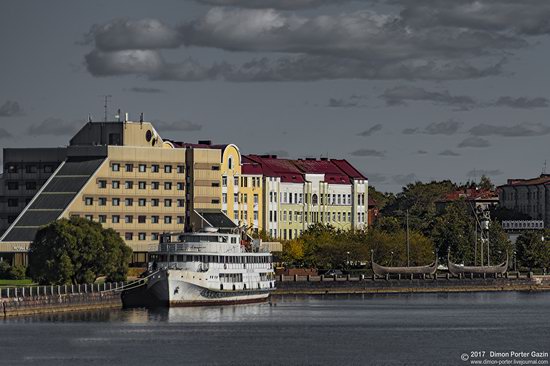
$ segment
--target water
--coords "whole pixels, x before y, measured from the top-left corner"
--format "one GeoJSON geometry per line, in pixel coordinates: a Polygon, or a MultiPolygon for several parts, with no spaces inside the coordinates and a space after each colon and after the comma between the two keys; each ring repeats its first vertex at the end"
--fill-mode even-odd
{"type": "Polygon", "coordinates": [[[295,296],[275,297],[270,304],[221,307],[177,308],[152,311],[143,309],[97,311],[15,318],[0,321],[0,365],[300,365],[470,365],[460,359],[461,354],[476,351],[550,351],[550,293],[509,293],[424,294],[405,295],[295,296]]]}

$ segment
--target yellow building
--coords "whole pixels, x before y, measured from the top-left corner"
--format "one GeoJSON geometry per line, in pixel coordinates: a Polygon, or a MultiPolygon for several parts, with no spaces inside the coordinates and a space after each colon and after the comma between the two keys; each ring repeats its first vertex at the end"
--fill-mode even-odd
{"type": "Polygon", "coordinates": [[[103,226],[115,229],[134,251],[133,262],[144,264],[147,260],[147,252],[155,250],[161,232],[193,230],[205,225],[205,214],[214,218],[218,224],[224,220],[219,218],[221,214],[221,149],[210,147],[183,147],[162,139],[150,122],[88,122],[71,140],[66,152],[66,158],[51,175],[6,231],[0,239],[0,254],[16,253],[21,263],[39,227],[59,218],[77,216],[100,222],[103,226]]]}

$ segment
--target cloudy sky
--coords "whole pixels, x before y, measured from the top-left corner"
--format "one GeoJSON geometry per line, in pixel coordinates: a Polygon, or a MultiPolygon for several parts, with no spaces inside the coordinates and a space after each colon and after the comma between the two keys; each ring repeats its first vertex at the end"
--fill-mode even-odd
{"type": "Polygon", "coordinates": [[[62,146],[91,113],[93,120],[103,120],[103,95],[111,95],[109,106],[110,120],[118,107],[135,119],[143,112],[147,120],[155,121],[164,136],[190,142],[200,139],[237,143],[244,153],[272,153],[292,157],[345,157],[364,172],[378,189],[394,192],[410,181],[450,178],[461,183],[487,173],[499,184],[511,177],[531,177],[540,174],[548,157],[550,94],[550,2],[546,0],[257,0],[57,1],[3,1],[0,8],[0,147],[62,146]]]}

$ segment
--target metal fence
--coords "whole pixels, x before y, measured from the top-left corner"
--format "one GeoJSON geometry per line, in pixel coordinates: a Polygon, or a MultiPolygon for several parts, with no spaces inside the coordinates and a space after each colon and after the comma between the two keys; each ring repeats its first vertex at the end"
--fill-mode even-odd
{"type": "Polygon", "coordinates": [[[115,291],[121,291],[129,283],[121,282],[115,282],[111,283],[84,284],[72,285],[58,285],[36,286],[12,287],[0,287],[0,299],[5,298],[10,298],[33,297],[40,296],[63,295],[72,294],[93,293],[97,293],[115,291]]]}

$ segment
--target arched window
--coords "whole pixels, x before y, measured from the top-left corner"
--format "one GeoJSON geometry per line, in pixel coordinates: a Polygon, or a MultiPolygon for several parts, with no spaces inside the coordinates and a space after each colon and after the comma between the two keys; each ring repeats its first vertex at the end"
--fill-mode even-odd
{"type": "Polygon", "coordinates": [[[233,168],[233,159],[231,155],[228,159],[228,168],[231,169],[233,168]]]}
{"type": "Polygon", "coordinates": [[[318,198],[317,194],[313,194],[312,197],[312,203],[313,205],[317,205],[318,203],[318,198]]]}

